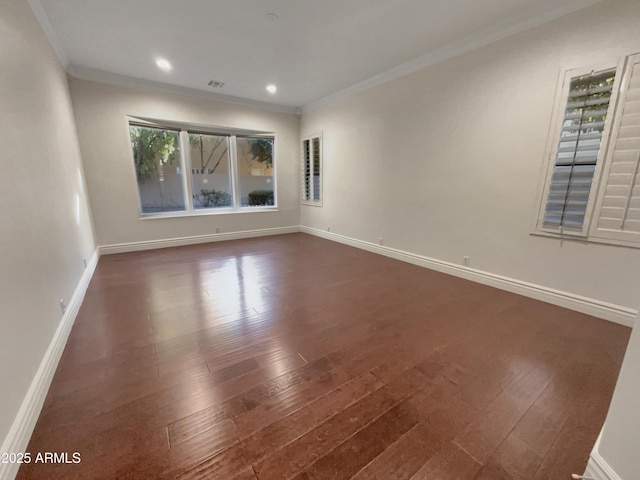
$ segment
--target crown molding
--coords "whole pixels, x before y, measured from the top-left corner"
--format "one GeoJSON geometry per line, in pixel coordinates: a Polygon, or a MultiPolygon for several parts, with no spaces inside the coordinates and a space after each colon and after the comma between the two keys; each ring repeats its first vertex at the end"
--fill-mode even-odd
{"type": "Polygon", "coordinates": [[[572,13],[602,2],[604,0],[578,0],[569,4],[533,18],[514,23],[503,23],[467,37],[463,39],[427,53],[415,59],[405,63],[308,104],[301,107],[301,113],[305,113],[336,102],[367,90],[458,56],[478,49],[482,47],[572,13]]]}
{"type": "Polygon", "coordinates": [[[67,73],[75,78],[120,86],[179,94],[204,99],[289,114],[300,115],[301,111],[300,107],[280,105],[232,96],[185,87],[131,77],[71,64],[52,26],[49,18],[40,0],[28,0],[29,5],[56,54],[67,73]]]}
{"type": "Polygon", "coordinates": [[[400,65],[317,100],[299,107],[280,105],[174,85],[122,75],[71,64],[52,27],[41,0],[27,0],[57,55],[68,74],[75,78],[120,86],[180,94],[193,97],[289,114],[300,115],[349,97],[375,87],[482,47],[599,3],[605,0],[577,0],[569,4],[533,18],[514,23],[508,22],[484,30],[438,49],[429,52],[415,59],[400,65]]]}
{"type": "Polygon", "coordinates": [[[299,107],[293,107],[254,100],[201,90],[142,79],[71,64],[52,26],[46,11],[42,5],[41,0],[28,0],[29,5],[62,65],[68,74],[75,78],[125,87],[148,89],[169,93],[173,93],[198,98],[248,107],[295,115],[300,115],[301,111],[299,107]]]}
{"type": "Polygon", "coordinates": [[[67,73],[74,78],[119,86],[146,90],[150,90],[183,95],[197,98],[226,103],[282,113],[298,115],[300,111],[299,107],[294,107],[274,104],[211,92],[181,86],[162,83],[113,73],[76,65],[70,65],[67,69],[67,73]]]}
{"type": "Polygon", "coordinates": [[[28,3],[37,19],[41,27],[64,68],[68,70],[70,63],[68,58],[57,36],[54,31],[48,16],[40,0],[28,0],[28,3]]]}

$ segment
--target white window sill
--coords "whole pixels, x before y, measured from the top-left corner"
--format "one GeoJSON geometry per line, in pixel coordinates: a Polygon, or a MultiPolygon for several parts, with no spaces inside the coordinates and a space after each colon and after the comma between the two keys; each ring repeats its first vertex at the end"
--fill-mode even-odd
{"type": "Polygon", "coordinates": [[[275,207],[245,207],[238,209],[221,208],[219,209],[206,209],[195,211],[177,211],[143,214],[139,215],[141,220],[149,220],[167,218],[175,218],[209,216],[255,213],[278,212],[279,208],[275,207]]]}
{"type": "Polygon", "coordinates": [[[323,205],[322,201],[303,201],[300,203],[304,206],[322,207],[323,205]]]}
{"type": "Polygon", "coordinates": [[[604,245],[617,246],[631,248],[640,248],[640,244],[633,242],[621,240],[592,237],[588,237],[564,234],[534,230],[536,231],[529,232],[531,236],[535,236],[559,239],[565,241],[571,241],[586,244],[590,243],[604,245]]]}

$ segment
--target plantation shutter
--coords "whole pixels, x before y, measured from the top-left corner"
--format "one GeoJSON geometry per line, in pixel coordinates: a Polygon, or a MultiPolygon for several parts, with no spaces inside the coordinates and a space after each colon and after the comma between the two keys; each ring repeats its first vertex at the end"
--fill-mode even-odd
{"type": "Polygon", "coordinates": [[[322,139],[321,135],[314,135],[303,139],[302,144],[302,179],[303,185],[302,200],[307,204],[317,206],[322,206],[322,139]]]}
{"type": "Polygon", "coordinates": [[[543,224],[545,228],[581,231],[584,225],[593,181],[600,152],[615,79],[615,68],[577,77],[571,79],[566,106],[545,205],[543,224]]]}
{"type": "Polygon", "coordinates": [[[625,79],[626,91],[622,93],[622,100],[612,135],[613,142],[609,152],[608,169],[605,175],[602,197],[599,202],[599,210],[597,220],[597,227],[594,235],[602,237],[636,241],[640,241],[640,55],[630,56],[625,79]]]}
{"type": "Polygon", "coordinates": [[[311,141],[308,139],[303,141],[303,200],[307,201],[311,200],[311,141]]]}

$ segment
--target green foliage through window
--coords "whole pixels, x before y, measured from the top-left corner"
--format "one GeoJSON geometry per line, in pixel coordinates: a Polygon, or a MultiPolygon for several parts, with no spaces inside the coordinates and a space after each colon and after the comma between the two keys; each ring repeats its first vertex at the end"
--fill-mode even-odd
{"type": "Polygon", "coordinates": [[[269,206],[274,205],[274,192],[267,190],[254,190],[248,194],[248,202],[249,206],[269,206]]]}
{"type": "Polygon", "coordinates": [[[213,189],[211,190],[202,189],[198,196],[203,208],[221,207],[228,206],[232,206],[232,197],[229,193],[222,191],[213,189]]]}
{"type": "Polygon", "coordinates": [[[256,139],[250,139],[250,148],[251,154],[255,160],[266,165],[267,168],[271,168],[273,163],[273,139],[263,139],[260,138],[256,139]]]}
{"type": "Polygon", "coordinates": [[[176,157],[179,144],[179,134],[175,131],[144,127],[134,125],[130,125],[130,136],[136,171],[138,178],[150,178],[152,174],[157,172],[160,164],[172,164],[176,157]]]}
{"type": "Polygon", "coordinates": [[[129,124],[129,132],[142,214],[184,211],[188,214],[203,209],[238,209],[254,206],[275,206],[274,138],[266,133],[253,135],[229,132],[224,127],[223,132],[190,131],[188,125],[177,126],[174,122],[166,126],[149,121],[138,120],[129,124]]]}

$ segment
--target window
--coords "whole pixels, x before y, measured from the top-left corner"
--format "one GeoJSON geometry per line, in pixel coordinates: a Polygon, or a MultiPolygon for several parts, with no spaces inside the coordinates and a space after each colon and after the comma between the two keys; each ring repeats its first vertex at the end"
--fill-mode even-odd
{"type": "Polygon", "coordinates": [[[537,224],[537,231],[549,234],[575,236],[589,240],[640,247],[640,54],[625,58],[617,67],[585,71],[568,71],[564,78],[560,96],[562,103],[557,107],[554,124],[558,127],[552,143],[537,224]]]}
{"type": "Polygon", "coordinates": [[[273,159],[273,138],[236,137],[237,162],[239,197],[241,206],[274,206],[273,159]]]}
{"type": "Polygon", "coordinates": [[[302,144],[302,175],[303,197],[302,199],[304,204],[322,206],[322,139],[321,135],[314,135],[309,137],[304,138],[302,144]]]}
{"type": "Polygon", "coordinates": [[[144,214],[185,210],[185,203],[180,156],[180,140],[178,131],[134,125],[130,125],[130,136],[142,212],[144,214]]]}
{"type": "Polygon", "coordinates": [[[193,209],[199,209],[229,207],[233,207],[233,192],[230,172],[229,151],[229,136],[189,132],[190,157],[191,161],[191,181],[193,196],[193,209]]]}
{"type": "Polygon", "coordinates": [[[611,101],[616,73],[615,68],[601,71],[566,77],[567,88],[563,96],[565,100],[559,133],[554,152],[550,174],[545,195],[546,200],[541,218],[543,228],[564,233],[584,234],[591,190],[602,148],[611,101]]]}
{"type": "Polygon", "coordinates": [[[129,129],[133,158],[142,214],[176,215],[207,212],[230,211],[259,207],[272,208],[276,206],[275,189],[274,137],[267,134],[239,131],[193,128],[181,125],[138,119],[129,123],[129,129]]]}

